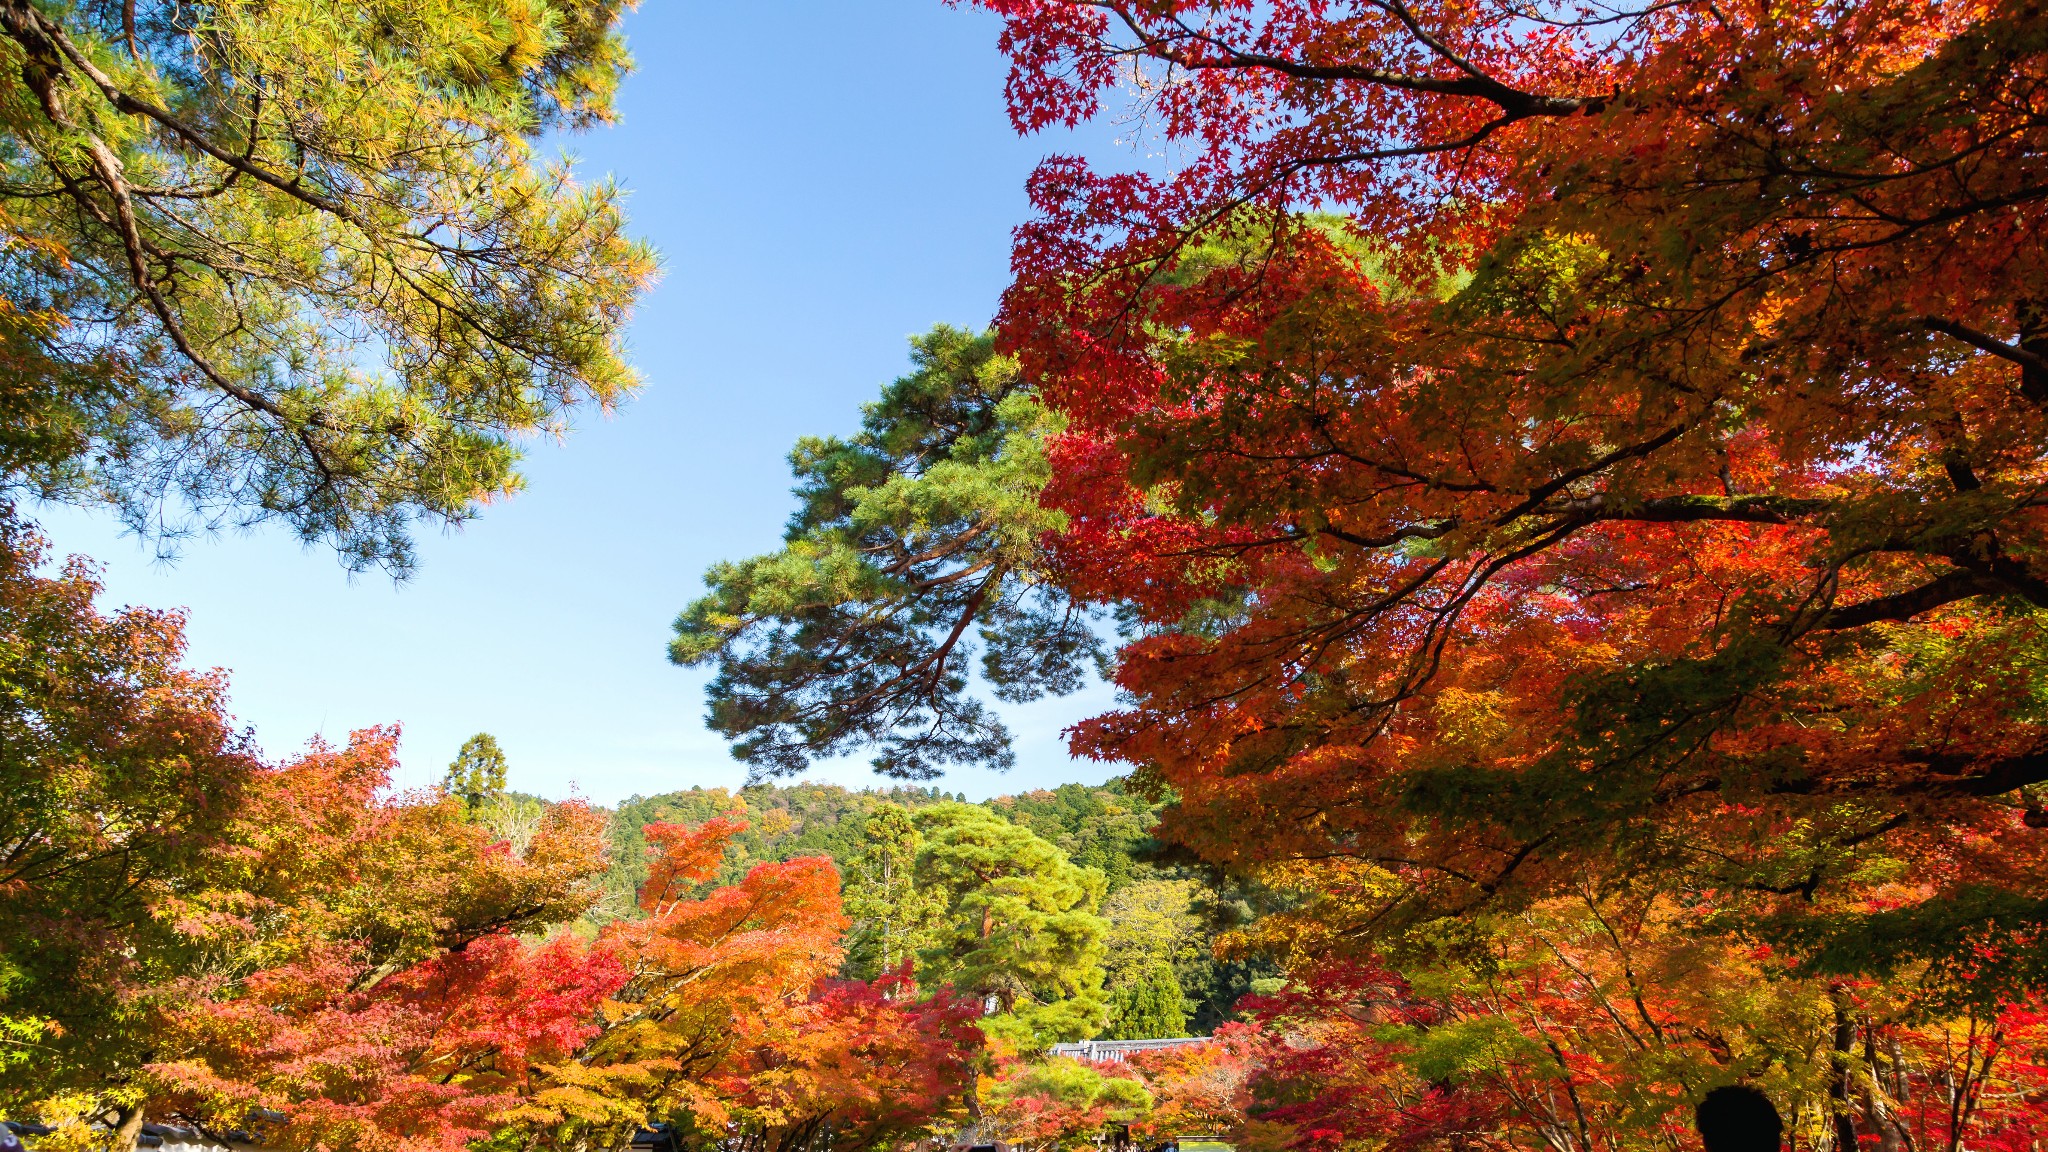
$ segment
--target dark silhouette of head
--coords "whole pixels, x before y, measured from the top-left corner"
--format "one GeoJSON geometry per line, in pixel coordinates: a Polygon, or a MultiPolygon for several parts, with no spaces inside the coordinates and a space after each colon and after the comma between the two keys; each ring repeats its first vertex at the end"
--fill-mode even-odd
{"type": "Polygon", "coordinates": [[[1752,1087],[1733,1085],[1714,1089],[1703,1097],[1695,1109],[1696,1126],[1708,1152],[1780,1152],[1783,1125],[1779,1113],[1766,1095],[1752,1087]]]}

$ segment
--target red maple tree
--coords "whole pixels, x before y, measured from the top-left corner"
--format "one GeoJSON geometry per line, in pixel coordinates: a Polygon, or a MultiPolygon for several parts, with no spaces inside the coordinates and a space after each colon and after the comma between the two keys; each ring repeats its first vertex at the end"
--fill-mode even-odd
{"type": "Polygon", "coordinates": [[[1135,93],[1142,123],[1178,150],[1165,175],[1099,171],[1068,157],[1039,168],[1000,323],[1042,396],[1068,418],[1047,499],[1070,517],[1053,546],[1076,595],[1127,605],[1135,631],[1116,673],[1134,707],[1081,726],[1076,744],[1175,791],[1165,831],[1223,862],[1351,856],[1402,876],[1371,921],[1383,929],[1558,891],[1590,868],[1684,870],[1834,971],[1869,974],[1917,964],[1991,999],[2040,986],[2041,809],[2030,790],[2048,779],[2048,738],[2037,673],[2048,587],[2048,513],[2039,489],[2048,452],[2048,21],[2034,2],[1528,4],[1517,1],[984,0],[1004,20],[1012,116],[1023,130],[1096,116],[1107,93],[1135,93]],[[1876,891],[1866,880],[1904,868],[1914,881],[1876,891]]]}
{"type": "Polygon", "coordinates": [[[394,1152],[452,1152],[491,1132],[496,1117],[531,1089],[535,1068],[567,1058],[598,1032],[596,1010],[626,979],[618,959],[566,936],[534,945],[514,933],[571,919],[593,903],[602,857],[603,818],[579,803],[551,807],[525,852],[516,853],[486,828],[466,821],[459,801],[437,794],[384,796],[397,755],[395,729],[359,731],[344,749],[321,749],[252,778],[231,836],[198,887],[165,910],[213,961],[178,979],[154,1021],[144,1082],[153,1118],[201,1123],[218,1132],[242,1128],[253,1108],[285,1114],[290,1139],[312,1145],[394,1152]]]}
{"type": "Polygon", "coordinates": [[[825,980],[785,1014],[748,1022],[745,1052],[722,1078],[733,1120],[725,1146],[740,1152],[797,1152],[820,1145],[855,1150],[898,1147],[934,1134],[935,1121],[964,1123],[966,1094],[974,1088],[983,1041],[979,998],[954,996],[944,991],[921,997],[907,965],[872,982],[825,980]]]}

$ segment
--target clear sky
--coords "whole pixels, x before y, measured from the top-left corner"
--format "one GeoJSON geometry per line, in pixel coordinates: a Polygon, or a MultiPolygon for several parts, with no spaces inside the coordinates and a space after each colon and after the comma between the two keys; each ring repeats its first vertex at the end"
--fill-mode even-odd
{"type": "MultiPolygon", "coordinates": [[[[1081,148],[1070,138],[1016,138],[1000,104],[1004,69],[992,18],[930,0],[652,0],[625,25],[639,68],[624,84],[620,124],[569,141],[586,174],[614,173],[630,190],[633,226],[663,253],[665,278],[639,309],[630,340],[646,390],[610,420],[591,415],[568,441],[530,449],[527,491],[454,534],[427,530],[418,573],[402,587],[375,573],[350,580],[334,559],[275,529],[192,541],[166,566],[109,519],[47,508],[39,515],[58,552],[85,552],[105,565],[106,603],[187,607],[192,663],[231,671],[234,709],[273,757],[368,724],[403,724],[406,787],[435,783],[465,737],[489,730],[508,751],[512,787],[557,797],[576,792],[598,802],[698,785],[738,785],[744,772],[703,724],[702,673],[666,663],[669,624],[714,561],[770,549],[792,504],[784,455],[797,435],[851,430],[860,404],[905,366],[906,337],[939,321],[969,326],[987,321],[1006,282],[1010,230],[1025,217],[1023,181],[1042,154],[1081,148]]],[[[956,770],[940,786],[976,797],[1110,775],[1106,766],[1069,760],[1060,728],[1111,703],[1100,684],[1072,698],[1004,710],[1018,739],[1019,767],[1006,776],[956,770]]],[[[822,767],[814,776],[857,785],[876,781],[863,762],[822,767]]]]}

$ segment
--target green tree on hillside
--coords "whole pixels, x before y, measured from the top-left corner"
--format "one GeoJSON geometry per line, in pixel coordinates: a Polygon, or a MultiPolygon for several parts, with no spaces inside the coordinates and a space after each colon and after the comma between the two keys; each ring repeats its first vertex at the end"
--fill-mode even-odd
{"type": "Polygon", "coordinates": [[[883,791],[851,790],[835,785],[803,782],[784,786],[758,785],[736,791],[698,787],[654,796],[629,798],[615,810],[609,831],[611,864],[606,887],[630,895],[647,875],[644,825],[655,821],[696,825],[712,817],[736,815],[748,821],[748,828],[731,840],[724,860],[712,880],[719,884],[736,884],[754,864],[809,855],[829,856],[844,870],[850,867],[864,844],[865,822],[871,812],[890,806],[913,808],[938,803],[943,796],[934,788],[900,787],[883,791]]]}
{"type": "Polygon", "coordinates": [[[135,528],[160,536],[188,526],[175,501],[209,524],[283,520],[307,540],[332,544],[351,566],[406,567],[415,520],[459,521],[520,486],[518,438],[563,430],[577,407],[614,405],[637,383],[621,354],[628,309],[655,272],[651,252],[626,236],[618,189],[577,185],[566,162],[538,163],[538,141],[612,116],[614,89],[630,62],[616,26],[626,0],[448,0],[428,6],[387,0],[134,0],[121,4],[48,4],[0,0],[0,252],[0,494],[114,503],[135,528]]]}
{"type": "Polygon", "coordinates": [[[496,739],[490,733],[478,733],[465,742],[449,767],[443,786],[449,794],[462,799],[469,810],[473,811],[503,792],[506,786],[507,760],[496,739]]]}
{"type": "Polygon", "coordinates": [[[916,881],[944,897],[944,916],[933,944],[921,954],[921,978],[985,997],[998,1016],[987,1023],[993,1032],[1039,1043],[1087,1038],[1098,1033],[1107,1014],[1103,995],[1105,922],[1096,913],[1104,885],[1100,873],[1073,865],[1053,844],[983,808],[950,803],[921,810],[915,820],[924,842],[916,861],[916,881]]]}
{"type": "Polygon", "coordinates": [[[1190,1008],[1174,969],[1164,962],[1153,962],[1108,990],[1109,1023],[1104,1034],[1109,1039],[1151,1039],[1186,1036],[1190,1008]]]}
{"type": "Polygon", "coordinates": [[[844,908],[852,923],[846,940],[848,976],[870,980],[898,966],[932,945],[946,909],[945,895],[939,888],[917,884],[916,864],[924,842],[910,810],[893,803],[877,807],[865,819],[860,846],[842,863],[844,908]]]}
{"type": "MultiPolygon", "coordinates": [[[[755,785],[736,791],[700,788],[627,800],[614,812],[608,836],[607,896],[593,920],[638,916],[634,896],[646,875],[644,825],[653,820],[692,824],[720,815],[740,814],[750,826],[733,840],[714,880],[733,884],[757,863],[814,854],[832,857],[842,872],[847,914],[854,922],[846,941],[845,975],[866,979],[928,948],[946,900],[934,889],[915,883],[915,862],[923,843],[914,813],[954,799],[932,786],[854,791],[830,784],[755,785]]],[[[1254,885],[1153,859],[1154,844],[1144,832],[1153,806],[1111,782],[994,798],[979,807],[1035,832],[1074,863],[1106,874],[1099,914],[1106,922],[1105,991],[1152,979],[1155,961],[1170,966],[1180,987],[1190,1033],[1206,1033],[1234,1016],[1234,1006],[1256,980],[1278,973],[1272,960],[1256,956],[1219,960],[1210,949],[1216,936],[1269,910],[1278,896],[1254,885]]],[[[510,840],[539,808],[508,796],[484,816],[510,840]]],[[[1121,1036],[1125,1029],[1112,1009],[1111,1030],[1121,1036]]]]}
{"type": "Polygon", "coordinates": [[[1200,988],[1214,962],[1209,950],[1211,936],[1196,906],[1202,887],[1193,880],[1149,880],[1126,886],[1107,899],[1101,911],[1108,923],[1106,978],[1111,1008],[1108,1036],[1120,1039],[1142,1039],[1184,1035],[1195,1006],[1184,989],[1200,988]]]}
{"type": "Polygon", "coordinates": [[[1050,790],[1039,790],[990,800],[989,806],[1013,822],[1028,828],[1058,846],[1074,863],[1104,872],[1107,893],[1114,894],[1129,883],[1155,878],[1159,872],[1142,857],[1156,847],[1151,835],[1161,805],[1127,793],[1120,781],[1094,787],[1071,782],[1050,790]]]}

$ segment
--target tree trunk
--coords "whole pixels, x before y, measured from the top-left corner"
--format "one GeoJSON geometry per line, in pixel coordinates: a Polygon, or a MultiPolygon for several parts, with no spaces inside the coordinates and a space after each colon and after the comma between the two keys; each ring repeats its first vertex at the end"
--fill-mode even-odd
{"type": "MultiPolygon", "coordinates": [[[[2048,356],[2048,307],[2037,301],[2024,299],[2018,302],[2016,319],[2019,329],[2018,347],[2037,356],[2048,356]]],[[[2037,404],[2048,404],[2048,373],[2032,365],[2024,365],[2021,374],[2021,393],[2037,404]]]]}
{"type": "Polygon", "coordinates": [[[1830,997],[1833,1004],[1834,1018],[1831,1059],[1832,1074],[1829,1092],[1835,1143],[1838,1152],[1857,1152],[1856,1130],[1850,1104],[1851,1058],[1856,1032],[1846,989],[1839,985],[1830,987],[1830,997]]]}
{"type": "Polygon", "coordinates": [[[110,1152],[134,1152],[138,1136],[146,1118],[146,1108],[142,1102],[120,1110],[110,1145],[110,1152]]]}
{"type": "Polygon", "coordinates": [[[1863,1081],[1865,1114],[1878,1135],[1880,1152],[1913,1152],[1910,1133],[1897,1115],[1894,1106],[1898,1101],[1887,1093],[1876,1042],[1876,1027],[1867,1015],[1863,1021],[1865,1067],[1863,1081]]]}

